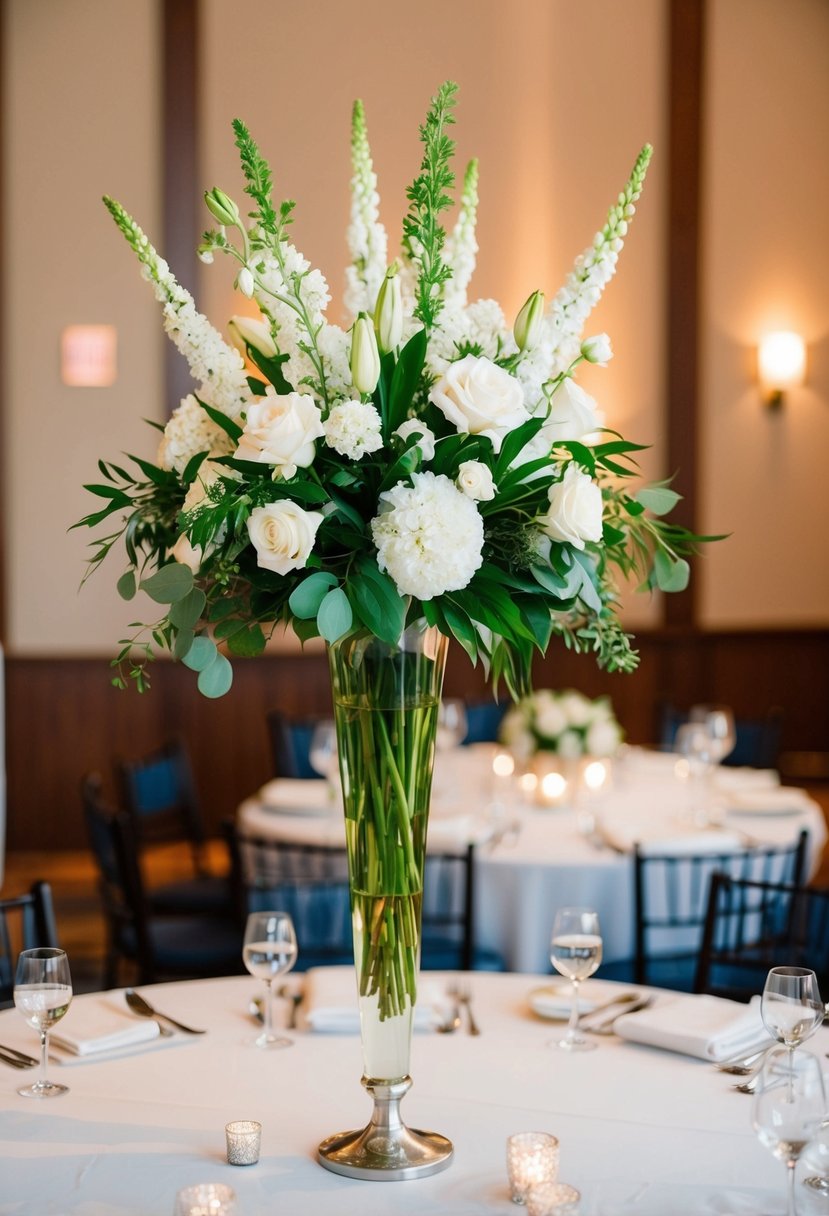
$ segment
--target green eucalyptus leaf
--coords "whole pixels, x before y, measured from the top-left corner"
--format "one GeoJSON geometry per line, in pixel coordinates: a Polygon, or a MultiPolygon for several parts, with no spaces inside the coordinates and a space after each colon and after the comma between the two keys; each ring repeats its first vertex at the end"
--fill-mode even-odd
{"type": "Polygon", "coordinates": [[[659,549],[654,555],[653,567],[657,586],[664,592],[682,592],[687,586],[689,581],[690,569],[688,562],[684,559],[675,559],[663,551],[659,549]]]}
{"type": "Polygon", "coordinates": [[[226,694],[232,685],[233,677],[232,666],[225,656],[217,652],[212,662],[199,672],[197,684],[199,691],[207,698],[216,699],[226,694]]]}
{"type": "Polygon", "coordinates": [[[259,624],[255,623],[235,633],[228,638],[227,645],[228,650],[233,654],[240,657],[256,657],[264,650],[266,642],[265,636],[259,624]]]}
{"type": "Polygon", "coordinates": [[[160,568],[154,575],[140,581],[140,589],[146,592],[154,601],[164,604],[173,604],[185,598],[193,587],[193,575],[189,567],[178,562],[172,562],[160,568]]]}
{"type": "Polygon", "coordinates": [[[312,619],[316,617],[324,598],[337,583],[336,577],[332,573],[319,571],[308,576],[294,588],[289,598],[289,607],[293,614],[301,619],[312,619]]]}
{"type": "Polygon", "coordinates": [[[335,641],[349,631],[353,622],[353,615],[351,605],[346,594],[342,589],[335,587],[326,594],[317,613],[317,626],[322,637],[330,643],[335,641]]]}
{"type": "Polygon", "coordinates": [[[214,660],[218,654],[215,644],[211,639],[205,636],[199,636],[194,639],[190,648],[182,660],[186,666],[192,670],[200,672],[207,668],[214,660]]]}
{"type": "Polygon", "coordinates": [[[194,587],[184,598],[173,604],[167,618],[177,629],[184,630],[192,629],[201,617],[206,603],[206,596],[200,588],[194,587]]]}
{"type": "Polygon", "coordinates": [[[183,661],[185,657],[191,649],[195,636],[193,629],[178,629],[172,650],[173,658],[183,661]]]}
{"type": "Polygon", "coordinates": [[[668,514],[680,500],[681,496],[673,490],[663,486],[653,486],[640,489],[636,495],[636,500],[654,514],[660,516],[668,514]]]}
{"type": "Polygon", "coordinates": [[[126,601],[133,599],[136,593],[136,581],[134,571],[130,570],[121,576],[116,585],[117,591],[120,597],[126,601]]]}

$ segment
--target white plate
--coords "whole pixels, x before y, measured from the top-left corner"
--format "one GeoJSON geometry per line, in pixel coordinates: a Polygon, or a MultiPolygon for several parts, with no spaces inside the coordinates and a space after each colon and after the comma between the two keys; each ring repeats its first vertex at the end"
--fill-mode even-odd
{"type": "Polygon", "coordinates": [[[309,779],[308,780],[280,778],[267,783],[259,792],[259,799],[264,810],[271,812],[295,816],[325,817],[340,809],[339,805],[330,799],[327,783],[323,780],[309,779]]]}
{"type": "MultiPolygon", "coordinates": [[[[527,998],[530,1009],[538,1016],[547,1020],[565,1020],[569,1019],[572,1003],[572,984],[564,978],[551,977],[548,983],[531,991],[527,998]]],[[[625,985],[613,982],[589,979],[581,985],[578,1007],[580,1015],[588,1013],[598,1006],[632,990],[625,985]]]]}

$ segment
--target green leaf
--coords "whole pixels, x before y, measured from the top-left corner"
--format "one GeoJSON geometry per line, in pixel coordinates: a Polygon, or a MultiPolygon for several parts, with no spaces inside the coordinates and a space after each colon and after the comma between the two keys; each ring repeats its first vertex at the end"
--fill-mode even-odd
{"type": "Polygon", "coordinates": [[[640,489],[636,495],[636,500],[654,514],[660,516],[668,514],[680,500],[681,496],[673,490],[663,486],[653,486],[640,489]]]}
{"type": "Polygon", "coordinates": [[[203,402],[197,397],[202,408],[215,424],[225,431],[234,442],[238,442],[243,432],[243,428],[237,423],[226,415],[203,402]]]}
{"type": "Polygon", "coordinates": [[[191,591],[182,599],[174,603],[168,615],[168,619],[177,629],[182,630],[192,629],[200,618],[205,607],[206,599],[204,591],[194,586],[191,591]]]}
{"type": "Polygon", "coordinates": [[[117,591],[120,597],[126,601],[133,599],[136,593],[136,581],[134,571],[130,570],[121,576],[116,585],[117,591]]]}
{"type": "Polygon", "coordinates": [[[299,618],[294,618],[291,623],[294,633],[303,645],[307,641],[320,636],[316,623],[316,619],[312,620],[303,620],[299,618]]]}
{"type": "Polygon", "coordinates": [[[688,584],[690,573],[689,563],[684,559],[675,559],[663,551],[659,549],[654,555],[653,567],[657,585],[661,591],[670,593],[684,591],[688,584]]]}
{"type": "Polygon", "coordinates": [[[511,464],[523,449],[540,431],[544,423],[544,418],[532,418],[513,430],[503,439],[494,471],[494,479],[499,482],[511,464]]]}
{"type": "Polygon", "coordinates": [[[315,619],[323,600],[330,590],[337,585],[337,578],[329,572],[317,572],[307,577],[295,587],[290,596],[288,601],[292,614],[301,619],[315,619]]]}
{"type": "Polygon", "coordinates": [[[240,597],[224,597],[217,600],[211,605],[209,613],[209,621],[215,622],[240,611],[244,608],[244,600],[240,597]]]}
{"type": "Polygon", "coordinates": [[[228,650],[233,654],[240,657],[256,657],[264,650],[266,642],[265,636],[259,623],[254,623],[229,637],[227,643],[228,650]]]}
{"type": "Polygon", "coordinates": [[[193,629],[180,629],[177,633],[172,650],[173,658],[183,661],[191,648],[195,637],[193,629]]]}
{"type": "Polygon", "coordinates": [[[364,556],[358,560],[347,582],[347,589],[351,602],[363,624],[380,638],[390,644],[397,643],[403,630],[408,602],[400,596],[394,583],[386,574],[380,571],[375,560],[364,556]]]}
{"type": "Polygon", "coordinates": [[[477,661],[478,647],[478,635],[467,614],[463,609],[453,603],[449,596],[443,596],[441,600],[440,606],[447,625],[452,634],[462,647],[474,665],[477,661]]]}
{"type": "Polygon", "coordinates": [[[206,667],[200,670],[197,685],[200,692],[207,698],[215,699],[225,695],[232,685],[233,677],[232,666],[226,657],[217,652],[212,662],[206,667]]]}
{"type": "Polygon", "coordinates": [[[214,660],[218,654],[215,644],[211,639],[205,636],[200,636],[195,638],[188,652],[183,658],[183,663],[192,670],[200,672],[207,668],[214,660]]]}
{"type": "Polygon", "coordinates": [[[575,569],[581,572],[581,583],[578,593],[585,605],[597,613],[602,611],[602,602],[596,585],[597,573],[594,559],[583,550],[573,549],[573,556],[575,563],[575,569]]]}
{"type": "Polygon", "coordinates": [[[393,372],[389,397],[388,415],[388,429],[391,434],[405,421],[416,391],[425,360],[427,345],[427,334],[424,328],[414,334],[402,349],[393,372]]]}
{"type": "Polygon", "coordinates": [[[341,588],[337,587],[327,593],[320,606],[317,616],[317,626],[322,637],[328,642],[334,642],[350,630],[353,622],[353,615],[351,605],[345,592],[341,588]]]}
{"type": "Polygon", "coordinates": [[[84,486],[87,491],[97,496],[111,500],[114,507],[131,505],[132,500],[124,491],[115,486],[109,486],[98,484],[89,484],[84,486]]]}
{"type": "Polygon", "coordinates": [[[251,360],[266,377],[280,395],[286,395],[292,391],[292,387],[286,379],[282,370],[282,366],[287,360],[289,356],[286,354],[269,357],[246,343],[248,354],[251,360]]]}
{"type": "Polygon", "coordinates": [[[173,604],[185,598],[193,587],[193,575],[191,570],[180,562],[172,562],[159,569],[156,573],[140,582],[140,589],[146,592],[154,601],[164,604],[173,604]]]}

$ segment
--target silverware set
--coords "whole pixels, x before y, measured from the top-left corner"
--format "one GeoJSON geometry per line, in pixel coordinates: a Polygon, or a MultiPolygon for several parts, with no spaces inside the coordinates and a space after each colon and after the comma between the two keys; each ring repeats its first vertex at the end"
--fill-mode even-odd
{"type": "Polygon", "coordinates": [[[466,1016],[467,1034],[477,1037],[481,1032],[472,1012],[471,1003],[471,992],[467,984],[455,980],[447,989],[448,994],[455,1003],[453,1030],[460,1024],[460,1009],[464,1008],[466,1016]]]}
{"type": "Polygon", "coordinates": [[[0,1045],[0,1061],[12,1067],[20,1069],[27,1069],[37,1066],[40,1061],[15,1049],[4,1045],[0,1045]]]}
{"type": "Polygon", "coordinates": [[[206,1033],[204,1030],[192,1028],[154,1009],[141,995],[131,988],[127,988],[124,993],[127,1004],[132,1011],[140,1016],[148,1018],[156,1021],[162,1034],[171,1034],[162,1027],[161,1022],[168,1023],[177,1029],[185,1033],[199,1035],[206,1033]]]}

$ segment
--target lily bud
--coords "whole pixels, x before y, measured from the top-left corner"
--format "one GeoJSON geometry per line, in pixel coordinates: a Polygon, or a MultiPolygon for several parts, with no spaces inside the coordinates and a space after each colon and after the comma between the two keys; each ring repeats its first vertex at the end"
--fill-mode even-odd
{"type": "Polygon", "coordinates": [[[374,326],[380,353],[385,354],[395,349],[401,343],[403,332],[403,310],[402,293],[397,264],[393,263],[389,269],[379,289],[374,316],[374,326]]]}
{"type": "Polygon", "coordinates": [[[350,367],[353,385],[362,394],[371,394],[374,390],[380,377],[380,357],[373,326],[370,317],[362,311],[356,319],[352,328],[352,339],[350,359],[350,367]]]}
{"type": "Polygon", "coordinates": [[[273,358],[278,354],[270,334],[270,327],[264,320],[245,316],[233,316],[228,324],[229,335],[232,344],[244,357],[247,353],[248,346],[267,358],[273,358]]]}
{"type": "Polygon", "coordinates": [[[584,340],[581,345],[581,353],[585,360],[599,366],[605,366],[613,356],[610,338],[606,333],[601,333],[584,340]]]}
{"type": "Polygon", "coordinates": [[[538,290],[531,294],[519,312],[515,320],[513,331],[516,343],[520,351],[531,350],[537,345],[540,336],[546,297],[542,291],[538,290]]]}
{"type": "Polygon", "coordinates": [[[206,192],[204,196],[206,205],[216,220],[221,224],[227,226],[233,226],[238,224],[240,220],[240,214],[237,206],[233,200],[216,186],[211,190],[206,192]]]}
{"type": "Polygon", "coordinates": [[[255,286],[254,276],[248,267],[244,266],[240,271],[237,280],[237,285],[242,294],[249,298],[253,297],[255,286]]]}

